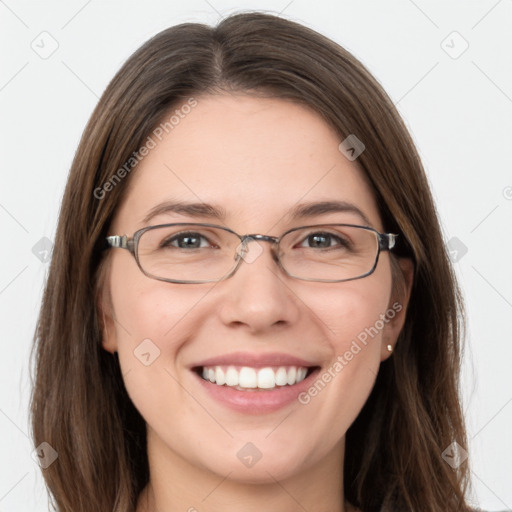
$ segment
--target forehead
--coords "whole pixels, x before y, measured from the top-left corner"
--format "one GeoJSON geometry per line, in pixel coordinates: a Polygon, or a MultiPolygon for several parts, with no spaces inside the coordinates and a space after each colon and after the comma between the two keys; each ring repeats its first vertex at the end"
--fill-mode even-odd
{"type": "Polygon", "coordinates": [[[152,135],[155,145],[132,172],[126,196],[117,213],[115,225],[129,232],[143,227],[145,218],[158,204],[166,202],[182,202],[205,203],[220,207],[226,214],[228,225],[243,232],[256,232],[281,223],[285,227],[288,212],[302,203],[325,201],[343,201],[354,205],[361,209],[374,227],[380,228],[380,221],[372,190],[357,163],[349,161],[338,149],[341,139],[325,121],[311,109],[282,99],[262,98],[240,95],[209,95],[196,98],[197,104],[193,108],[180,110],[179,104],[164,119],[170,118],[175,112],[172,123],[156,137],[152,135]]]}

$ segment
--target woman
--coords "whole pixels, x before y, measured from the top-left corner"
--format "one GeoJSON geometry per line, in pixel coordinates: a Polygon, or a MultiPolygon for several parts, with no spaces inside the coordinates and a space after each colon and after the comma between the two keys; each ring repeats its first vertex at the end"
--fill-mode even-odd
{"type": "Polygon", "coordinates": [[[36,333],[36,375],[32,411],[35,446],[47,442],[59,455],[43,474],[58,511],[337,511],[463,511],[468,483],[465,430],[458,396],[461,302],[443,242],[432,198],[419,157],[391,100],[364,67],[342,47],[303,26],[270,15],[251,13],[230,16],[214,28],[189,23],[165,30],[143,45],[124,65],[106,89],[84,133],[65,190],[51,267],[36,333]]]}

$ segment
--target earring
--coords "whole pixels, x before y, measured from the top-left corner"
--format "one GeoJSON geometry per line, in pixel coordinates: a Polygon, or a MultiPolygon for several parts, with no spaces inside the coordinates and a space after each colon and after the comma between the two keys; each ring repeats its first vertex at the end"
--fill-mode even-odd
{"type": "Polygon", "coordinates": [[[393,346],[389,344],[388,343],[387,348],[388,352],[392,353],[393,351],[393,346]]]}

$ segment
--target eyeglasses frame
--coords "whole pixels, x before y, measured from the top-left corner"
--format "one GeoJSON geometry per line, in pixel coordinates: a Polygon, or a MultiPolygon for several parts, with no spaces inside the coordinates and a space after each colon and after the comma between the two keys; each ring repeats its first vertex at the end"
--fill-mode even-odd
{"type": "Polygon", "coordinates": [[[143,274],[150,278],[161,281],[179,284],[200,284],[212,282],[221,282],[233,276],[240,266],[243,259],[243,252],[249,240],[271,242],[274,248],[273,252],[274,258],[280,269],[289,277],[303,281],[337,283],[360,279],[370,275],[376,270],[381,251],[390,251],[395,247],[396,239],[399,235],[391,233],[381,233],[372,227],[353,224],[335,223],[309,225],[291,228],[278,237],[259,234],[251,234],[241,235],[226,227],[208,223],[170,223],[143,227],[136,231],[131,238],[126,235],[112,235],[106,237],[106,249],[117,248],[126,249],[133,255],[139,268],[143,274]],[[238,237],[242,246],[242,254],[239,252],[235,253],[235,259],[238,258],[233,269],[220,279],[204,280],[176,280],[158,277],[148,273],[143,269],[138,256],[138,247],[139,241],[143,234],[150,230],[173,226],[201,226],[221,229],[238,237]],[[378,248],[374,264],[367,273],[353,278],[337,280],[303,278],[292,275],[282,266],[277,249],[281,240],[291,232],[306,228],[325,227],[333,226],[342,226],[360,228],[375,233],[378,241],[378,248]]]}

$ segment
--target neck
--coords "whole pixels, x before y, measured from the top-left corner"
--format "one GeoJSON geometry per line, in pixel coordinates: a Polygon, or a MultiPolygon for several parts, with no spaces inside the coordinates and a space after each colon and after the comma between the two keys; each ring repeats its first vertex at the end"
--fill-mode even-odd
{"type": "Polygon", "coordinates": [[[277,512],[296,512],[301,509],[310,512],[332,511],[349,512],[349,508],[344,505],[343,484],[343,468],[344,440],[325,457],[313,465],[297,471],[290,476],[281,478],[277,475],[272,475],[271,468],[260,470],[258,478],[251,482],[234,479],[235,471],[224,475],[217,474],[199,465],[194,465],[160,443],[156,436],[148,428],[148,456],[150,471],[150,481],[139,497],[137,512],[212,512],[220,510],[224,512],[234,512],[242,509],[246,512],[259,512],[263,510],[271,510],[277,512]]]}

